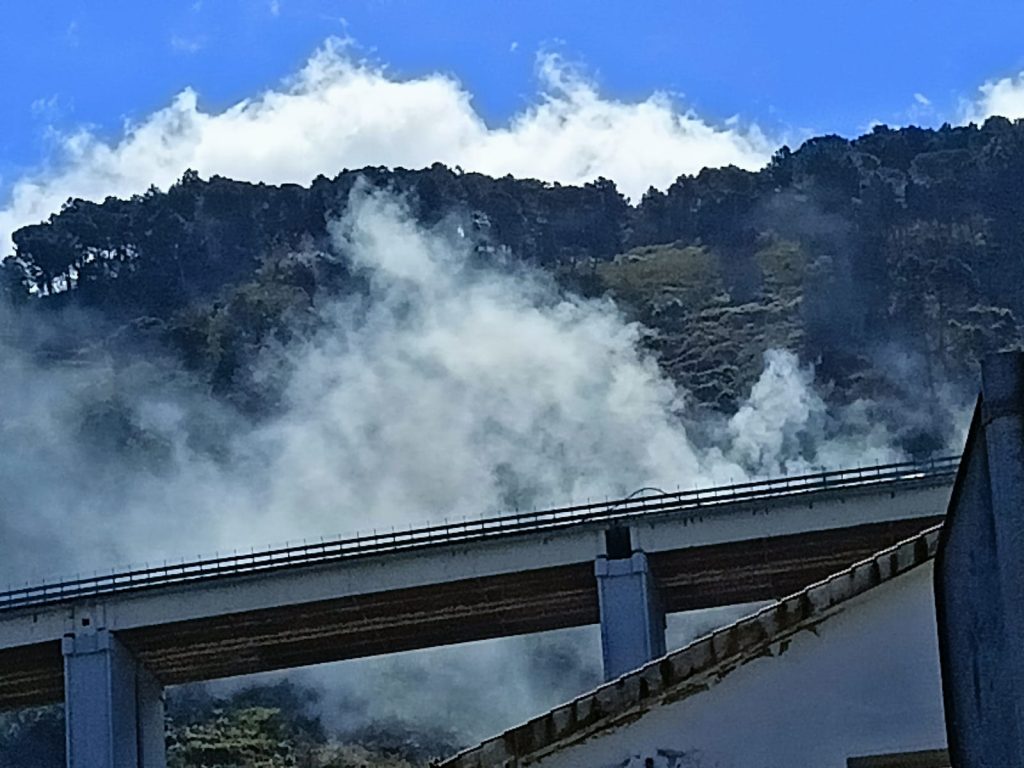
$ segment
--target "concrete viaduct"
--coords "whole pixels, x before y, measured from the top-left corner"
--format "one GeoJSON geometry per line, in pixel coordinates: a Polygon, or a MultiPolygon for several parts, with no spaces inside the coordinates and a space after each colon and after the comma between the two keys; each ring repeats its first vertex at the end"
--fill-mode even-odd
{"type": "Polygon", "coordinates": [[[698,491],[650,494],[618,501],[495,517],[65,581],[0,593],[0,709],[65,702],[68,764],[73,768],[164,768],[163,694],[163,686],[421,648],[600,623],[606,677],[612,678],[664,653],[664,613],[782,597],[942,520],[959,459],[953,458],[767,480],[698,491]]]}

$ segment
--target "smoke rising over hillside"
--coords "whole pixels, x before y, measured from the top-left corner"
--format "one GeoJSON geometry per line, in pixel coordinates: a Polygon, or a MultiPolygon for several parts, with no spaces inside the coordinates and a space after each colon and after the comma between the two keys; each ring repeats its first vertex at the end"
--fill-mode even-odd
{"type": "MultiPolygon", "coordinates": [[[[115,345],[81,354],[81,364],[54,366],[39,360],[44,344],[35,328],[29,341],[12,332],[1,361],[0,437],[11,449],[0,454],[0,487],[4,488],[0,535],[0,581],[21,581],[135,561],[153,561],[297,539],[619,495],[647,485],[668,488],[740,481],[748,477],[899,458],[884,428],[868,422],[862,402],[830,412],[813,379],[813,370],[782,349],[767,354],[763,374],[735,414],[698,411],[640,347],[644,329],[626,320],[609,300],[585,300],[560,290],[539,270],[481,260],[457,218],[447,219],[429,231],[415,223],[401,199],[359,184],[352,193],[346,215],[331,227],[335,250],[366,282],[368,294],[330,301],[317,309],[317,330],[303,341],[267,346],[257,376],[285,378],[280,409],[269,419],[255,423],[201,390],[190,375],[156,352],[120,354],[115,345]]],[[[350,724],[395,717],[426,725],[444,725],[468,740],[512,723],[592,682],[596,669],[595,635],[581,630],[549,638],[477,645],[454,654],[417,653],[319,670],[311,677],[326,689],[326,719],[350,724]],[[498,698],[477,683],[487,673],[519,681],[498,698]],[[409,692],[424,689],[449,691],[429,708],[409,692]],[[551,684],[551,663],[561,668],[561,685],[551,684]]],[[[67,328],[94,321],[82,316],[64,319],[67,328]]]]}
{"type": "Polygon", "coordinates": [[[640,348],[641,331],[606,301],[586,301],[560,292],[538,272],[479,264],[455,220],[425,232],[412,221],[400,200],[360,187],[353,192],[348,214],[333,227],[337,251],[368,281],[370,296],[337,301],[319,309],[321,328],[305,342],[266,350],[265,375],[287,376],[281,412],[256,425],[202,392],[169,359],[87,355],[80,366],[47,367],[22,349],[5,350],[2,428],[9,450],[0,461],[6,501],[4,542],[21,542],[4,556],[2,577],[24,579],[27,571],[61,573],[131,560],[151,560],[349,531],[624,494],[638,487],[722,483],[748,476],[894,456],[883,431],[855,419],[856,407],[831,416],[814,388],[811,371],[782,350],[768,355],[763,376],[737,414],[696,418],[679,392],[640,348]],[[24,544],[44,541],[47,558],[24,544]],[[61,542],[74,542],[56,558],[61,542]]]}

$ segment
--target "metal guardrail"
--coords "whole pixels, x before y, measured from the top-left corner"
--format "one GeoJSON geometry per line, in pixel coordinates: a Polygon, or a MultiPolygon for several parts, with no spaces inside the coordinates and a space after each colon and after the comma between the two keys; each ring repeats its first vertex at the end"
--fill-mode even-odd
{"type": "Polygon", "coordinates": [[[624,522],[645,516],[707,509],[738,502],[764,500],[828,490],[937,481],[956,474],[960,459],[959,455],[918,462],[896,463],[734,484],[720,487],[636,496],[617,500],[433,525],[419,528],[304,544],[131,570],[0,591],[0,612],[21,608],[42,606],[158,586],[174,585],[220,577],[264,572],[289,567],[326,563],[352,557],[381,554],[429,546],[474,541],[522,533],[558,529],[586,523],[624,522]]]}

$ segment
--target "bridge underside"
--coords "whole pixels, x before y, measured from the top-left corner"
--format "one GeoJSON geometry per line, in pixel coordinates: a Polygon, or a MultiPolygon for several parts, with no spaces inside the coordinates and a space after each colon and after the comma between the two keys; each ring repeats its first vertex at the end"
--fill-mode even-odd
{"type": "MultiPolygon", "coordinates": [[[[285,608],[223,615],[214,618],[159,625],[120,633],[120,641],[165,685],[184,683],[362,657],[599,623],[599,607],[593,560],[569,565],[289,606],[285,608]]],[[[942,521],[934,516],[651,553],[648,558],[667,613],[781,598],[942,521]]],[[[60,643],[56,641],[0,651],[0,710],[62,701],[64,680],[60,643]]]]}

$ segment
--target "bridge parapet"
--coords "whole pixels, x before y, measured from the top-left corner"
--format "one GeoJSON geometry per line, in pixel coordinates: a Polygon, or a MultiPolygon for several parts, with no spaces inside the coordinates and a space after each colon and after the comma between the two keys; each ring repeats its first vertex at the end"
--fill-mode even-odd
{"type": "Polygon", "coordinates": [[[179,585],[226,577],[258,574],[282,569],[454,544],[482,542],[515,535],[553,531],[588,524],[624,524],[688,512],[713,515],[716,508],[733,506],[745,502],[765,502],[828,490],[865,490],[881,485],[894,487],[925,482],[952,482],[959,464],[959,455],[912,462],[902,462],[753,481],[716,487],[639,495],[617,500],[458,521],[403,530],[395,530],[242,553],[118,571],[15,588],[0,592],[0,612],[76,601],[156,587],[179,585]]]}

